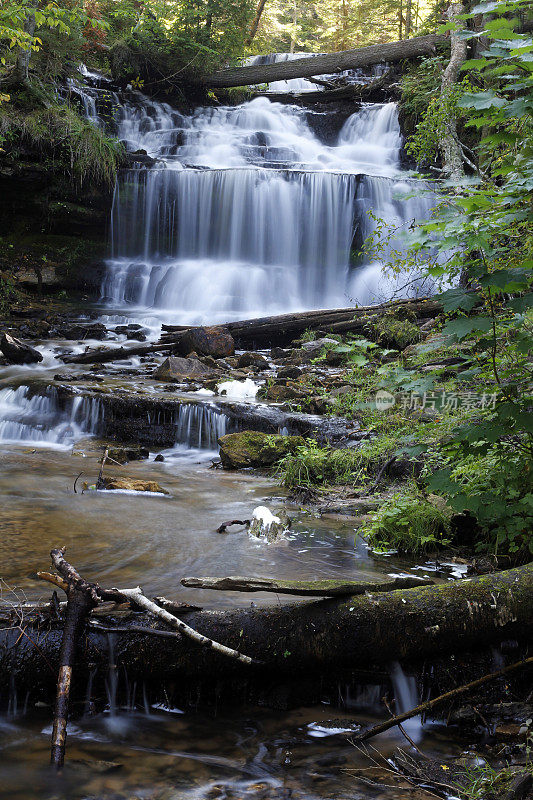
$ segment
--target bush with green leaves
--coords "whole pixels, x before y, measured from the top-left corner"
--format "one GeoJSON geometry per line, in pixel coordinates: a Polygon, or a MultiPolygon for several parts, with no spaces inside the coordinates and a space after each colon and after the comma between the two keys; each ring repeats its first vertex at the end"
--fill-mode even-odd
{"type": "Polygon", "coordinates": [[[420,555],[436,551],[450,545],[452,538],[450,531],[450,514],[447,509],[439,507],[427,499],[413,484],[407,491],[398,492],[385,501],[374,515],[372,521],[364,526],[360,531],[371,548],[377,551],[396,550],[401,554],[420,555]]]}

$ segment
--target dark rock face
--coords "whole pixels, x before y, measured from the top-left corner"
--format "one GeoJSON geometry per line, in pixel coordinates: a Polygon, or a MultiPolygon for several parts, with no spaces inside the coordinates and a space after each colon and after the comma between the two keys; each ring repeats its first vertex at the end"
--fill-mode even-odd
{"type": "Polygon", "coordinates": [[[59,337],[71,340],[83,340],[87,339],[104,340],[107,336],[107,330],[105,324],[94,322],[89,324],[77,323],[67,323],[54,326],[53,333],[59,337]]]}
{"type": "Polygon", "coordinates": [[[245,367],[254,366],[262,369],[268,369],[269,364],[266,358],[262,355],[260,353],[247,351],[241,355],[238,359],[238,367],[245,367]]]}
{"type": "Polygon", "coordinates": [[[269,467],[277,462],[286,455],[295,451],[298,446],[304,444],[303,438],[298,436],[290,436],[274,435],[256,431],[246,431],[224,435],[219,440],[221,463],[225,469],[235,469],[251,467],[269,467]]]}
{"type": "Polygon", "coordinates": [[[154,373],[154,377],[158,380],[171,381],[179,381],[185,378],[209,378],[217,376],[217,372],[211,368],[206,366],[196,358],[184,358],[171,356],[164,361],[157,369],[154,373]]]}
{"type": "Polygon", "coordinates": [[[199,355],[210,356],[214,358],[223,358],[234,355],[235,349],[235,344],[232,336],[224,327],[199,327],[185,331],[181,337],[177,346],[176,351],[183,355],[187,355],[193,351],[199,355]]]}
{"type": "Polygon", "coordinates": [[[306,116],[306,120],[309,126],[320,141],[327,145],[336,145],[339,134],[348,117],[360,109],[361,103],[349,101],[335,103],[315,104],[312,110],[307,111],[306,116]]]}
{"type": "Polygon", "coordinates": [[[16,338],[4,333],[0,340],[0,349],[8,361],[13,364],[25,364],[38,363],[42,361],[43,357],[40,352],[16,338]]]}

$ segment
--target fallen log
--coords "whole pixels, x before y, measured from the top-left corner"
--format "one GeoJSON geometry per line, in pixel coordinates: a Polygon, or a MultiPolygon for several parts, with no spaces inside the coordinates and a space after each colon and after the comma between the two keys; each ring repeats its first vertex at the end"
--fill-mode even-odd
{"type": "Polygon", "coordinates": [[[275,63],[223,69],[203,78],[201,83],[212,88],[224,88],[260,84],[283,80],[329,74],[385,62],[391,63],[435,53],[438,44],[446,44],[446,37],[437,35],[429,35],[399,41],[373,45],[357,49],[275,63]]]}
{"type": "Polygon", "coordinates": [[[90,349],[83,353],[79,354],[61,356],[61,360],[66,363],[82,364],[93,363],[106,363],[111,361],[127,359],[133,356],[143,355],[172,350],[172,346],[164,343],[155,343],[157,344],[141,345],[130,347],[104,348],[90,349]]]}
{"type": "MultiPolygon", "coordinates": [[[[224,327],[231,333],[237,346],[243,348],[261,346],[281,346],[289,343],[307,330],[330,332],[347,332],[360,333],[364,332],[365,324],[374,317],[397,311],[413,315],[418,319],[426,319],[436,315],[442,311],[442,306],[436,299],[422,298],[388,302],[379,305],[338,309],[325,309],[251,319],[226,323],[224,327]]],[[[160,343],[170,345],[178,338],[183,330],[181,326],[163,325],[160,343]]]]}
{"type": "Polygon", "coordinates": [[[264,578],[251,578],[231,576],[223,578],[203,577],[188,577],[181,580],[182,586],[223,591],[254,592],[269,592],[279,594],[306,596],[337,597],[361,595],[367,592],[384,592],[427,585],[433,585],[433,581],[414,576],[410,577],[397,577],[391,581],[373,582],[355,582],[334,580],[300,581],[279,580],[264,578]]]}
{"type": "MultiPolygon", "coordinates": [[[[265,609],[247,608],[193,612],[187,615],[187,624],[206,636],[264,663],[252,671],[237,661],[219,657],[212,649],[199,647],[183,636],[179,640],[155,637],[137,632],[117,632],[114,643],[115,663],[127,669],[130,680],[144,680],[158,686],[167,681],[186,692],[187,685],[213,686],[213,676],[217,676],[217,687],[225,679],[232,692],[238,684],[243,695],[254,680],[259,687],[273,681],[278,685],[311,678],[315,681],[343,676],[354,670],[373,669],[378,665],[388,665],[392,660],[417,661],[450,653],[458,654],[511,639],[529,640],[533,631],[533,568],[532,564],[498,573],[431,586],[274,606],[265,609]]],[[[47,663],[57,668],[62,630],[58,622],[32,623],[25,618],[25,636],[17,625],[7,624],[0,632],[0,688],[9,691],[14,684],[19,691],[41,692],[40,696],[49,697],[54,689],[54,674],[44,667],[47,663]]],[[[92,664],[101,678],[107,673],[109,661],[108,634],[88,629],[78,649],[76,672],[80,682],[87,678],[92,664]]],[[[135,615],[135,625],[153,624],[148,616],[135,615]]]]}

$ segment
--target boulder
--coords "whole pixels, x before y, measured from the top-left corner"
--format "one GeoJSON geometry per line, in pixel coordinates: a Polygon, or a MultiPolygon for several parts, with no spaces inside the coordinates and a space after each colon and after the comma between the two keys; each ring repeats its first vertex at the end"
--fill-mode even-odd
{"type": "Polygon", "coordinates": [[[304,444],[304,438],[297,436],[284,436],[277,434],[271,434],[255,431],[244,431],[225,435],[219,439],[221,465],[226,469],[235,469],[251,467],[269,467],[276,463],[287,454],[295,452],[296,448],[304,444]]]}
{"type": "Polygon", "coordinates": [[[277,372],[277,377],[281,379],[291,379],[298,378],[302,374],[302,370],[296,366],[289,366],[283,367],[277,372]]]}
{"type": "Polygon", "coordinates": [[[202,379],[216,377],[219,373],[215,370],[203,364],[196,358],[186,358],[170,356],[156,369],[152,376],[158,380],[167,381],[179,381],[185,378],[202,379]]]}
{"type": "Polygon", "coordinates": [[[240,355],[238,359],[238,366],[242,368],[252,366],[261,369],[269,369],[269,362],[261,353],[247,351],[240,355]]]}
{"type": "Polygon", "coordinates": [[[66,323],[54,326],[53,332],[57,336],[69,340],[86,340],[90,339],[97,340],[103,340],[107,338],[107,327],[102,323],[96,322],[92,322],[88,324],[78,323],[66,323]]]}
{"type": "Polygon", "coordinates": [[[314,341],[304,343],[301,348],[292,351],[289,359],[289,363],[294,365],[309,364],[320,355],[323,353],[324,349],[328,346],[332,347],[338,345],[338,341],[330,338],[325,337],[314,341]]]}
{"type": "Polygon", "coordinates": [[[266,393],[266,399],[267,399],[273,402],[282,402],[300,397],[306,392],[297,391],[297,389],[287,386],[278,384],[271,385],[266,393]]]}
{"type": "Polygon", "coordinates": [[[25,364],[38,363],[42,361],[43,357],[40,352],[16,338],[8,334],[4,333],[0,340],[0,349],[10,364],[25,364]]]}
{"type": "Polygon", "coordinates": [[[234,340],[230,333],[223,327],[204,327],[200,326],[186,331],[180,336],[176,344],[175,352],[183,355],[187,355],[194,351],[197,355],[211,356],[214,358],[222,358],[233,356],[235,351],[235,345],[234,340]]]}
{"type": "Polygon", "coordinates": [[[149,449],[139,446],[126,446],[124,447],[112,447],[108,449],[108,458],[116,463],[123,464],[132,461],[144,460],[149,458],[149,449]]]}

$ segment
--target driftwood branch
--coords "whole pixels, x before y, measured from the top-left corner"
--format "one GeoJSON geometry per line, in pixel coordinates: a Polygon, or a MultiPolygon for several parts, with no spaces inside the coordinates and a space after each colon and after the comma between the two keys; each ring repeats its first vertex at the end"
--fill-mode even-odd
{"type": "Polygon", "coordinates": [[[67,605],[60,654],[51,748],[51,763],[57,771],[61,770],[64,763],[70,689],[78,639],[88,614],[99,602],[96,585],[87,583],[79,574],[64,558],[65,548],[52,550],[50,555],[60,577],[45,573],[40,576],[64,589],[67,595],[67,605]]]}
{"type": "Polygon", "coordinates": [[[495,672],[482,677],[462,686],[458,687],[431,700],[425,702],[384,722],[379,724],[364,732],[352,738],[352,741],[357,742],[365,741],[373,737],[394,727],[399,726],[405,721],[413,717],[418,716],[451,699],[477,688],[482,685],[519,669],[529,668],[533,666],[533,656],[522,661],[507,666],[495,672]]]}
{"type": "Polygon", "coordinates": [[[384,592],[421,586],[432,585],[434,581],[413,576],[396,578],[391,581],[374,583],[370,582],[355,582],[336,580],[298,581],[280,580],[265,578],[253,578],[230,576],[225,578],[205,577],[188,577],[181,580],[182,586],[206,589],[245,592],[269,592],[279,594],[326,597],[360,595],[366,592],[384,592]]]}
{"type": "Polygon", "coordinates": [[[119,590],[120,594],[134,603],[141,608],[151,613],[201,646],[213,649],[214,651],[247,665],[251,665],[256,662],[251,658],[235,650],[217,642],[199,633],[184,622],[144,596],[140,587],[133,589],[119,590]]]}

